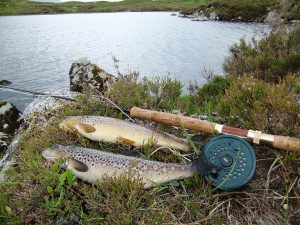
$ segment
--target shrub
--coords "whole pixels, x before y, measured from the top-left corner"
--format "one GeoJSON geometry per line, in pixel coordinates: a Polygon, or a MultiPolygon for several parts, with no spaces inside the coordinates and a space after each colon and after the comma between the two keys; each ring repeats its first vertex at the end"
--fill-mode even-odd
{"type": "Polygon", "coordinates": [[[183,85],[179,82],[181,81],[174,80],[168,77],[160,78],[161,77],[156,77],[152,79],[148,79],[145,77],[141,80],[138,73],[134,72],[126,75],[121,75],[118,81],[114,84],[112,86],[108,94],[108,97],[121,106],[125,108],[129,109],[134,106],[139,106],[144,108],[159,109],[163,108],[167,109],[171,109],[178,100],[182,92],[183,85]]]}
{"type": "Polygon", "coordinates": [[[109,89],[108,97],[117,104],[125,108],[129,109],[133,106],[143,106],[147,104],[150,100],[151,97],[149,93],[149,87],[139,80],[139,74],[135,72],[134,72],[127,75],[121,75],[117,82],[113,84],[110,90],[109,89]]]}
{"type": "Polygon", "coordinates": [[[277,85],[272,84],[264,81],[256,81],[249,77],[237,78],[233,81],[225,93],[219,100],[216,108],[220,115],[225,119],[227,124],[235,126],[240,126],[251,129],[256,129],[274,134],[291,135],[295,135],[299,133],[300,119],[299,121],[300,105],[296,102],[300,86],[300,78],[297,77],[288,76],[277,85]]]}
{"type": "Polygon", "coordinates": [[[194,87],[190,85],[191,96],[192,98],[192,102],[197,105],[202,109],[204,109],[207,102],[210,102],[213,107],[217,104],[219,98],[223,95],[224,95],[226,89],[229,87],[231,79],[228,77],[216,76],[208,83],[204,84],[202,88],[194,87]]]}
{"type": "Polygon", "coordinates": [[[268,36],[259,41],[253,39],[251,44],[242,39],[239,44],[234,44],[230,49],[230,56],[225,59],[224,68],[227,74],[233,76],[238,77],[246,75],[269,82],[279,83],[281,79],[288,75],[290,73],[294,73],[299,77],[300,67],[300,25],[290,32],[286,29],[282,29],[272,33],[268,36]]]}
{"type": "Polygon", "coordinates": [[[241,20],[246,21],[262,21],[266,15],[268,11],[268,7],[274,6],[279,1],[275,0],[245,0],[241,1],[237,0],[212,0],[201,6],[200,9],[208,15],[212,12],[216,12],[220,20],[236,20],[240,17],[241,20]]]}

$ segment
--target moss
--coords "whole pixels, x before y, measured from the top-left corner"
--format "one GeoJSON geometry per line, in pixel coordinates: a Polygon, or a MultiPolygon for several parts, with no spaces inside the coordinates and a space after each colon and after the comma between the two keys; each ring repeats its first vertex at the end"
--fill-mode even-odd
{"type": "Polygon", "coordinates": [[[97,65],[95,64],[93,64],[93,68],[92,72],[95,76],[96,75],[99,73],[103,72],[104,70],[97,65]]]}

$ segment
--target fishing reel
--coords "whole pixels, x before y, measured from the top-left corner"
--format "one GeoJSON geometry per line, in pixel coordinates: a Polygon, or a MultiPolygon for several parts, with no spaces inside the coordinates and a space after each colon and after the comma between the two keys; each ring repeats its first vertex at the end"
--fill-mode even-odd
{"type": "Polygon", "coordinates": [[[215,187],[226,190],[236,189],[241,187],[245,185],[253,176],[255,172],[256,166],[256,158],[255,153],[253,149],[248,142],[241,138],[236,136],[230,135],[222,135],[211,139],[210,141],[206,143],[201,152],[200,156],[196,159],[195,163],[197,172],[205,178],[206,180],[211,182],[215,187]]]}

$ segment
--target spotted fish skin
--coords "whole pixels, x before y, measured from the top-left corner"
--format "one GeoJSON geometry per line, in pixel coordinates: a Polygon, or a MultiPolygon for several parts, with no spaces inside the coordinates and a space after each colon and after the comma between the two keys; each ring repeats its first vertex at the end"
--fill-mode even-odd
{"type": "Polygon", "coordinates": [[[64,158],[66,161],[67,168],[72,170],[75,176],[83,180],[93,184],[100,180],[105,176],[110,177],[118,176],[122,174],[131,174],[135,178],[140,180],[144,184],[144,188],[149,188],[170,181],[184,178],[191,177],[195,171],[193,163],[187,164],[166,163],[155,161],[146,160],[139,158],[126,156],[112,153],[104,152],[92,149],[73,146],[67,146],[56,145],[44,150],[42,154],[45,159],[52,161],[59,158],[64,158]]]}
{"type": "Polygon", "coordinates": [[[162,132],[152,130],[140,125],[122,120],[117,119],[108,117],[92,116],[74,116],[72,117],[68,117],[60,123],[60,127],[67,131],[72,131],[77,130],[80,134],[89,139],[95,141],[101,141],[113,143],[117,143],[128,144],[133,145],[137,147],[142,147],[151,140],[158,146],[171,147],[169,148],[178,149],[187,152],[191,151],[191,146],[187,139],[181,139],[173,135],[162,132]]]}

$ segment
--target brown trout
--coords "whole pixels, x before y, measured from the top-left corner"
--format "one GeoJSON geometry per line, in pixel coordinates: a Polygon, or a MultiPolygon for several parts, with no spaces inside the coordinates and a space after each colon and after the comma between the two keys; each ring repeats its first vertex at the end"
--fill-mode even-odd
{"type": "Polygon", "coordinates": [[[85,148],[73,146],[67,146],[55,145],[46,149],[41,153],[46,160],[54,161],[57,159],[62,158],[65,160],[65,164],[67,168],[72,170],[75,176],[87,182],[92,184],[106,176],[111,177],[118,176],[122,174],[130,173],[134,178],[139,180],[144,184],[144,188],[149,188],[170,181],[184,178],[191,177],[196,170],[193,163],[186,164],[166,163],[141,159],[139,158],[121,155],[85,148]]]}
{"type": "Polygon", "coordinates": [[[81,135],[91,140],[96,141],[101,141],[113,143],[119,143],[124,144],[133,145],[137,147],[141,147],[148,143],[149,141],[153,141],[155,145],[177,149],[187,152],[191,150],[191,146],[187,140],[179,138],[173,135],[162,132],[152,130],[140,125],[122,120],[117,119],[108,117],[92,116],[73,116],[67,118],[61,122],[60,127],[67,131],[73,131],[77,130],[81,135]]]}

